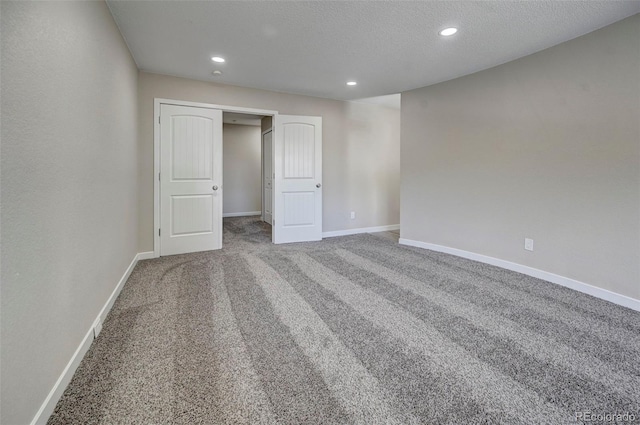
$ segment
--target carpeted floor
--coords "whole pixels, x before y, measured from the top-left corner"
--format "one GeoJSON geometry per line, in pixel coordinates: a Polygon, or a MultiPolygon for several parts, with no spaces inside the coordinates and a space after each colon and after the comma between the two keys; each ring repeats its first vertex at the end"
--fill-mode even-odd
{"type": "Polygon", "coordinates": [[[140,261],[50,419],[48,424],[377,424],[576,423],[576,412],[633,414],[640,423],[640,314],[559,286],[505,270],[439,253],[400,246],[385,237],[356,235],[303,244],[270,245],[269,227],[254,218],[224,219],[224,250],[140,261]]]}

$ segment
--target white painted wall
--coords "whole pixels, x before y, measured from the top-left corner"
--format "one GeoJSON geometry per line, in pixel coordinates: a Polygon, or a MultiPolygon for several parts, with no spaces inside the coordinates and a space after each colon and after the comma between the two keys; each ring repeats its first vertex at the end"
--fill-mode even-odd
{"type": "Polygon", "coordinates": [[[527,57],[469,76],[402,94],[402,158],[401,237],[484,255],[553,273],[640,300],[640,14],[618,23],[527,57]],[[534,239],[534,252],[524,251],[524,237],[534,239]]]}
{"type": "Polygon", "coordinates": [[[262,198],[261,193],[261,128],[256,126],[224,124],[223,129],[223,214],[232,214],[261,211],[262,198]]]}
{"type": "Polygon", "coordinates": [[[397,224],[399,220],[400,134],[400,111],[378,105],[341,101],[273,92],[140,72],[138,81],[139,95],[139,201],[139,247],[141,251],[153,250],[153,98],[161,98],[274,110],[282,114],[323,116],[323,226],[325,232],[397,224]],[[350,211],[356,211],[356,220],[349,219],[350,211]]]}
{"type": "Polygon", "coordinates": [[[138,217],[137,184],[137,69],[104,2],[2,2],[0,6],[1,24],[1,133],[2,145],[1,168],[1,355],[1,424],[26,424],[32,420],[137,252],[138,217]]]}

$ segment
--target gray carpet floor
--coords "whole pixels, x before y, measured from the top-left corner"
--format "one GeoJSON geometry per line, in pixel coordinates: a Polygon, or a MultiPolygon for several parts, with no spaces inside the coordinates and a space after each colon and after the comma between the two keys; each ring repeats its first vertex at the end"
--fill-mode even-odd
{"type": "Polygon", "coordinates": [[[224,250],[139,261],[105,322],[102,331],[83,360],[49,420],[49,424],[421,424],[535,423],[576,424],[576,412],[633,414],[640,423],[640,314],[559,286],[502,269],[435,252],[400,246],[387,238],[367,234],[327,239],[313,243],[270,245],[269,227],[254,218],[233,218],[224,220],[224,250]]]}

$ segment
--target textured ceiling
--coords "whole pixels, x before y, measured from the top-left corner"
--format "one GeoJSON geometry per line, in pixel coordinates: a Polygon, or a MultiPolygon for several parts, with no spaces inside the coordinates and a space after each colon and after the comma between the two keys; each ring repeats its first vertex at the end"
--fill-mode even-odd
{"type": "Polygon", "coordinates": [[[396,94],[384,95],[373,97],[360,99],[356,99],[353,101],[364,103],[368,103],[380,105],[395,109],[401,109],[401,93],[396,94]]]}
{"type": "Polygon", "coordinates": [[[140,69],[152,72],[256,88],[345,100],[391,94],[444,81],[494,66],[535,52],[587,33],[639,12],[640,1],[380,1],[321,1],[291,2],[277,1],[107,1],[110,9],[140,69]],[[453,25],[460,29],[456,35],[446,38],[439,36],[438,30],[453,25]],[[209,58],[218,54],[228,60],[223,64],[214,64],[209,58]],[[359,82],[356,87],[346,87],[345,82],[352,79],[359,82]],[[224,74],[218,77],[210,75],[215,68],[224,74]]]}

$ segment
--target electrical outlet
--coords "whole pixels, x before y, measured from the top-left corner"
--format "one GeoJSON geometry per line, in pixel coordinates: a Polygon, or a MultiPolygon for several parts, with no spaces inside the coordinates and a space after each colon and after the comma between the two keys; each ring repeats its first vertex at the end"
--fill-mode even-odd
{"type": "Polygon", "coordinates": [[[525,238],[525,244],[524,246],[525,250],[532,251],[534,250],[534,243],[533,239],[527,238],[525,238]]]}
{"type": "Polygon", "coordinates": [[[99,317],[95,322],[93,327],[94,335],[94,339],[98,337],[98,336],[101,331],[102,327],[102,323],[99,317]]]}
{"type": "Polygon", "coordinates": [[[356,215],[355,211],[352,211],[350,214],[350,218],[353,219],[357,218],[356,217],[356,215]]]}

